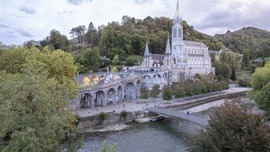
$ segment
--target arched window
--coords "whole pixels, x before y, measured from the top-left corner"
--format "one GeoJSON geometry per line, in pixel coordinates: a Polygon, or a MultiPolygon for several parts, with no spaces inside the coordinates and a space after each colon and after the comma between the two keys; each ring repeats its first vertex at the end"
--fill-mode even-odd
{"type": "Polygon", "coordinates": [[[173,30],[173,38],[176,38],[177,36],[177,29],[175,27],[173,30]]]}

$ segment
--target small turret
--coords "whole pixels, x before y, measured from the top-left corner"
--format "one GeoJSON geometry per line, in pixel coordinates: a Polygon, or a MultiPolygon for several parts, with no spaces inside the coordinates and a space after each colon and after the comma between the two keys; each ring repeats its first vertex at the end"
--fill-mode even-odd
{"type": "Polygon", "coordinates": [[[148,46],[148,42],[146,42],[145,53],[144,51],[144,56],[149,56],[150,55],[148,46]]]}
{"type": "Polygon", "coordinates": [[[171,49],[170,45],[169,38],[168,38],[166,46],[165,55],[170,55],[171,53],[171,49]]]}

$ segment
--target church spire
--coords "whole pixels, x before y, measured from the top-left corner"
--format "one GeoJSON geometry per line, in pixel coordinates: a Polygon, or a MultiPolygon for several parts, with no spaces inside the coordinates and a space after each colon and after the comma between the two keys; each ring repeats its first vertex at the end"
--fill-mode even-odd
{"type": "Polygon", "coordinates": [[[181,17],[179,8],[179,4],[178,0],[177,0],[176,13],[175,11],[174,23],[178,22],[182,22],[182,17],[181,17]]]}
{"type": "Polygon", "coordinates": [[[150,54],[149,53],[148,42],[146,42],[145,53],[144,51],[144,56],[149,56],[150,54]]]}
{"type": "Polygon", "coordinates": [[[171,54],[171,51],[169,39],[168,37],[166,47],[165,54],[171,54]]]}
{"type": "Polygon", "coordinates": [[[180,18],[179,4],[178,0],[177,1],[177,5],[175,14],[175,18],[180,18]]]}

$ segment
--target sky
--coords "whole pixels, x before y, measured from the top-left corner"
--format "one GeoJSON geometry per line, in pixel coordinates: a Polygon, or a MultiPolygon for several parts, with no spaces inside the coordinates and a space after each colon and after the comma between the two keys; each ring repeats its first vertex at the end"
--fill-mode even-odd
{"type": "MultiPolygon", "coordinates": [[[[55,29],[69,38],[72,36],[69,33],[72,28],[81,25],[88,27],[89,23],[92,22],[96,28],[101,25],[106,25],[110,22],[115,21],[121,22],[121,18],[125,15],[139,19],[143,19],[148,16],[155,17],[167,17],[172,19],[175,13],[177,0],[0,0],[0,40],[3,44],[12,45],[20,45],[29,40],[41,40],[48,36],[51,30],[55,29]]],[[[180,13],[184,21],[185,20],[197,30],[206,34],[212,35],[219,34],[223,34],[228,30],[233,31],[252,26],[265,30],[270,31],[270,0],[178,0],[179,2],[180,13]]]]}

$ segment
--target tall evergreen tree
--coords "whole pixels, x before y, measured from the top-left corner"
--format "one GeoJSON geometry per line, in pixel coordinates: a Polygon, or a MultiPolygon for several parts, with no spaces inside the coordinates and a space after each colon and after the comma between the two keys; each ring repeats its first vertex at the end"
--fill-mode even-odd
{"type": "Polygon", "coordinates": [[[160,92],[159,88],[161,87],[157,84],[155,84],[150,92],[150,97],[152,97],[155,101],[155,97],[156,99],[157,97],[160,92]]]}
{"type": "Polygon", "coordinates": [[[173,92],[172,91],[170,87],[168,86],[164,86],[163,91],[162,89],[162,94],[163,100],[164,100],[168,101],[172,99],[173,92]]]}
{"type": "Polygon", "coordinates": [[[140,90],[140,98],[145,100],[146,99],[150,98],[149,97],[149,91],[147,87],[143,86],[142,86],[140,90]]]}

